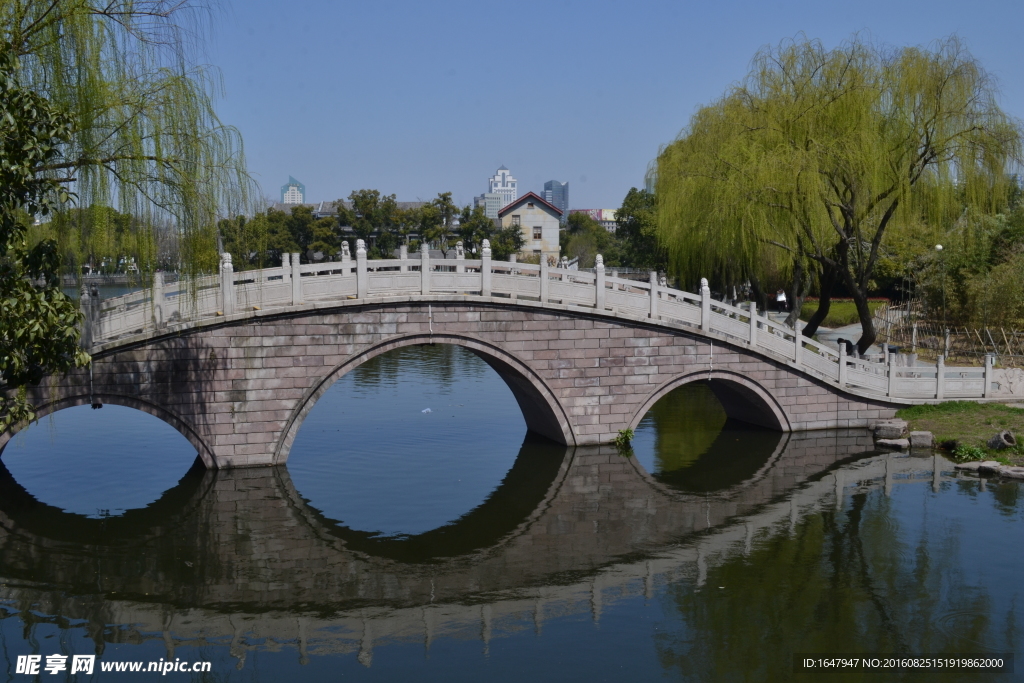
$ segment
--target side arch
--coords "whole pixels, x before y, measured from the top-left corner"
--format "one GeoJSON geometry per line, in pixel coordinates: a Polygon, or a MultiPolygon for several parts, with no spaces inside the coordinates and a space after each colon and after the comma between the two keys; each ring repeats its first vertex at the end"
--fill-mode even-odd
{"type": "MultiPolygon", "coordinates": [[[[154,416],[172,427],[188,440],[197,451],[207,469],[216,469],[217,465],[210,448],[205,441],[188,422],[164,408],[134,397],[115,394],[93,393],[65,397],[36,407],[36,420],[61,410],[82,405],[90,405],[96,400],[105,405],[117,405],[135,409],[154,416]]],[[[0,457],[7,443],[19,432],[31,423],[25,422],[11,427],[0,435],[0,457]]]]}
{"type": "Polygon", "coordinates": [[[791,423],[785,411],[773,395],[758,383],[739,373],[721,370],[715,370],[709,373],[705,371],[695,371],[678,377],[663,384],[652,392],[632,417],[629,424],[630,429],[635,429],[651,407],[660,399],[672,390],[689,383],[707,380],[712,391],[721,403],[726,413],[730,418],[784,432],[792,432],[791,423]]]}
{"type": "Polygon", "coordinates": [[[569,419],[557,398],[540,376],[519,359],[495,346],[471,337],[433,334],[416,334],[386,340],[354,355],[325,375],[319,382],[309,389],[291,415],[274,452],[273,465],[286,463],[297,434],[305,418],[322,395],[338,380],[352,370],[378,355],[403,347],[426,344],[447,344],[463,347],[481,358],[505,381],[518,403],[529,430],[563,445],[573,446],[578,444],[569,419]]]}

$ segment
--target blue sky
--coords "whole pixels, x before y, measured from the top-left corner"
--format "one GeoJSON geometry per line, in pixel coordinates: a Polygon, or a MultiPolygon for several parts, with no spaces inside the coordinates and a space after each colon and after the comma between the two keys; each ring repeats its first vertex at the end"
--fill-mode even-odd
{"type": "Polygon", "coordinates": [[[503,163],[518,177],[520,192],[539,189],[547,179],[569,181],[572,208],[616,208],[631,186],[642,186],[645,169],[660,147],[673,139],[698,107],[713,100],[746,74],[751,58],[760,47],[803,33],[833,47],[857,32],[888,45],[925,45],[955,32],[997,80],[1003,108],[1024,119],[1024,0],[931,0],[758,2],[742,1],[608,2],[561,0],[518,2],[278,1],[236,0],[219,13],[204,59],[220,69],[226,91],[217,106],[223,120],[241,129],[250,167],[267,195],[274,198],[290,174],[306,184],[308,201],[338,199],[359,188],[375,188],[404,200],[428,199],[447,190],[463,205],[486,189],[486,179],[503,163]]]}

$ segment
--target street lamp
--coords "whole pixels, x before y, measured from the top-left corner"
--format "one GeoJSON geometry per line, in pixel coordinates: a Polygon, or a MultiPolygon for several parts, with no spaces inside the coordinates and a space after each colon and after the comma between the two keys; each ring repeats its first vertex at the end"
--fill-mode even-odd
{"type": "MultiPolygon", "coordinates": [[[[943,254],[943,247],[940,243],[934,246],[936,251],[939,254],[941,275],[941,295],[943,319],[943,331],[946,339],[948,339],[948,331],[946,327],[947,322],[946,309],[945,274],[946,276],[945,262],[943,254]]],[[[948,352],[948,348],[943,350],[948,352]]]]}

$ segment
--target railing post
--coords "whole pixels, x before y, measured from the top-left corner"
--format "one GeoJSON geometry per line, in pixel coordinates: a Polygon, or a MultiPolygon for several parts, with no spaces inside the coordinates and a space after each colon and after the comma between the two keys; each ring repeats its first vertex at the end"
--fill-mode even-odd
{"type": "Polygon", "coordinates": [[[847,381],[847,372],[848,370],[846,345],[843,340],[839,345],[839,384],[840,388],[845,388],[847,381]]]}
{"type": "Polygon", "coordinates": [[[368,295],[368,283],[367,256],[364,239],[357,239],[356,244],[356,286],[357,291],[356,295],[358,299],[365,299],[368,295]]]}
{"type": "Polygon", "coordinates": [[[984,383],[982,397],[987,398],[990,391],[992,379],[992,371],[995,359],[994,355],[986,354],[983,379],[984,383]]]}
{"type": "Polygon", "coordinates": [[[83,283],[80,296],[80,307],[82,311],[82,327],[80,339],[80,346],[85,349],[91,348],[94,340],[94,313],[95,303],[90,294],[88,285],[83,283]]]}
{"type": "Polygon", "coordinates": [[[431,267],[430,263],[429,246],[425,241],[421,243],[421,294],[426,295],[430,293],[430,271],[431,267]]]}
{"type": "Polygon", "coordinates": [[[348,267],[350,267],[351,259],[351,255],[348,240],[341,242],[341,262],[343,266],[342,270],[342,274],[346,276],[350,274],[348,267]]]}
{"type": "Polygon", "coordinates": [[[302,301],[302,290],[299,253],[291,253],[291,267],[292,305],[299,305],[302,301]]]}
{"type": "Polygon", "coordinates": [[[710,332],[711,328],[711,294],[707,278],[701,278],[700,282],[701,310],[701,321],[700,326],[702,331],[706,332],[710,332]]]}
{"type": "Polygon", "coordinates": [[[153,279],[151,305],[152,309],[152,319],[154,326],[158,329],[163,328],[164,318],[163,314],[164,302],[164,285],[163,272],[158,270],[153,273],[153,279]]]}
{"type": "Polygon", "coordinates": [[[659,315],[658,308],[658,285],[657,272],[651,271],[649,275],[650,293],[650,301],[649,316],[653,319],[657,319],[659,315]]]}
{"type": "Polygon", "coordinates": [[[894,382],[896,373],[895,366],[895,354],[890,354],[888,351],[888,344],[886,344],[886,357],[887,379],[887,387],[886,396],[893,397],[894,382]]]}
{"type": "Polygon", "coordinates": [[[945,366],[945,362],[943,354],[937,357],[936,376],[936,399],[940,400],[944,400],[945,366]]]}
{"type": "Polygon", "coordinates": [[[596,286],[595,308],[599,311],[605,310],[605,268],[602,255],[597,253],[596,257],[595,270],[596,276],[595,280],[596,286]]]}
{"type": "Polygon", "coordinates": [[[794,324],[794,363],[799,365],[801,361],[802,345],[802,336],[799,327],[799,319],[794,324]]]}
{"type": "Polygon", "coordinates": [[[408,261],[408,247],[405,243],[399,246],[399,258],[401,262],[399,269],[399,272],[407,272],[408,270],[407,259],[408,261]]]}
{"type": "Polygon", "coordinates": [[[462,241],[458,241],[456,244],[456,273],[465,273],[465,267],[464,262],[465,258],[464,245],[462,241]]]}
{"type": "Polygon", "coordinates": [[[917,322],[915,321],[912,327],[912,338],[911,345],[912,347],[911,352],[916,354],[917,338],[917,322]]]}
{"type": "Polygon", "coordinates": [[[221,265],[220,269],[221,285],[221,310],[225,316],[234,314],[236,306],[236,295],[234,289],[234,278],[233,273],[232,258],[230,253],[225,252],[221,254],[221,265]]]}
{"type": "MultiPolygon", "coordinates": [[[[511,290],[510,297],[513,301],[517,299],[517,285],[516,276],[518,275],[518,271],[514,267],[510,269],[510,276],[511,290]]],[[[508,261],[511,265],[517,263],[517,253],[512,253],[509,257],[508,261]]]]}
{"type": "Polygon", "coordinates": [[[752,300],[749,305],[749,322],[750,326],[749,337],[749,343],[752,349],[757,347],[757,320],[756,303],[752,300]]]}
{"type": "Polygon", "coordinates": [[[539,287],[540,303],[547,303],[549,284],[549,267],[547,258],[542,255],[540,259],[540,265],[539,272],[540,280],[539,287]]]}
{"type": "Polygon", "coordinates": [[[489,240],[485,239],[482,243],[481,258],[481,296],[487,297],[491,296],[491,249],[489,240]]]}

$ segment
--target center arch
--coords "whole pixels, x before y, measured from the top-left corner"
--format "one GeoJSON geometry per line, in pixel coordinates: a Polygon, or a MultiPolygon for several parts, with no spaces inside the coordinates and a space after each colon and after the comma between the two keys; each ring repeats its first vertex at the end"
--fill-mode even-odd
{"type": "Polygon", "coordinates": [[[336,381],[374,357],[404,347],[429,344],[445,344],[459,346],[475,354],[497,373],[511,390],[521,410],[529,431],[563,445],[574,446],[577,442],[567,415],[552,391],[538,374],[515,356],[491,344],[467,336],[428,334],[415,334],[385,340],[355,354],[333,369],[309,389],[291,415],[275,450],[273,465],[286,463],[295,439],[306,417],[318,401],[336,381]]]}
{"type": "Polygon", "coordinates": [[[788,415],[775,397],[757,382],[740,373],[724,370],[700,371],[685,374],[668,381],[651,393],[638,410],[634,413],[630,422],[630,429],[636,429],[642,419],[657,401],[676,388],[693,382],[708,381],[710,388],[721,403],[728,417],[752,424],[783,432],[791,432],[792,428],[788,415]]]}

